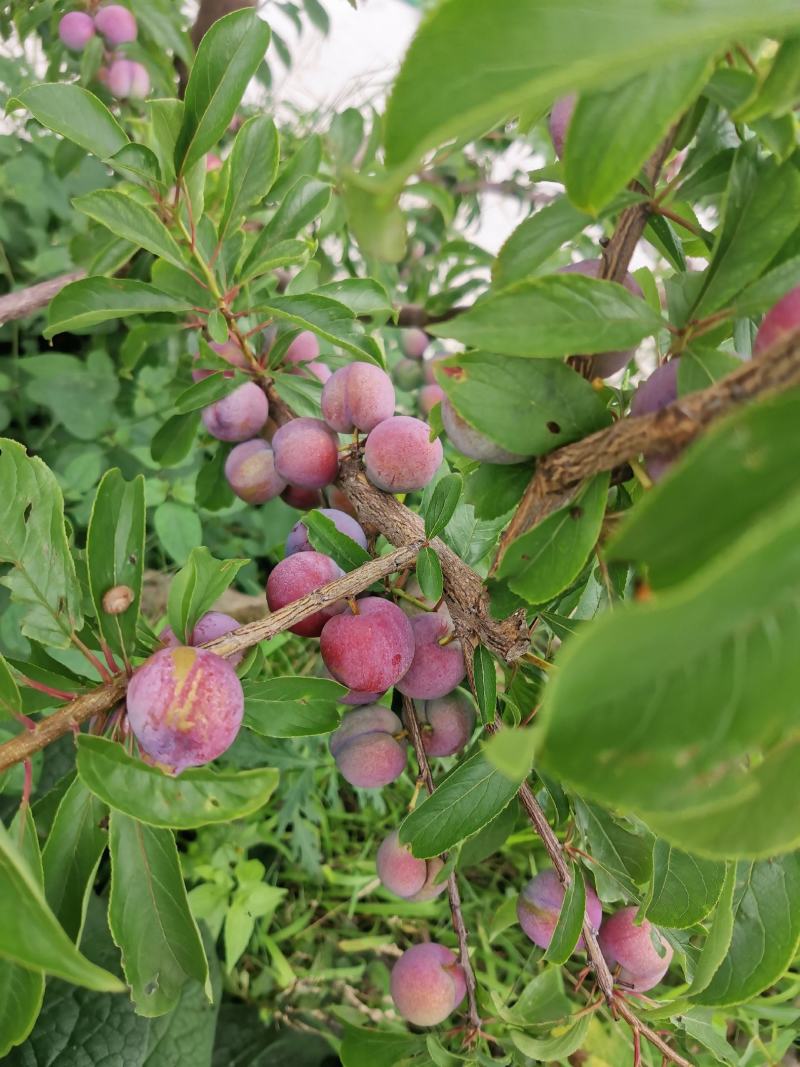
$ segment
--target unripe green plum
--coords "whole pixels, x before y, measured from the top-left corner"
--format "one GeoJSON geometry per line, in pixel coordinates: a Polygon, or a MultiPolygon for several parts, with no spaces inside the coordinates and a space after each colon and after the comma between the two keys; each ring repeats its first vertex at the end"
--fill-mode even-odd
{"type": "MultiPolygon", "coordinates": [[[[349,515],[336,509],[318,508],[320,514],[331,520],[339,533],[349,537],[363,548],[367,549],[367,539],[363,530],[356,520],[349,515]]],[[[300,520],[292,528],[287,538],[284,555],[289,556],[297,552],[314,551],[308,536],[308,527],[300,520]]]]}
{"type": "Polygon", "coordinates": [[[422,385],[424,380],[423,373],[423,369],[418,361],[413,360],[406,358],[402,358],[394,367],[392,371],[393,378],[397,386],[404,391],[411,391],[422,385]]]}
{"type": "MultiPolygon", "coordinates": [[[[286,558],[277,564],[268,577],[266,588],[268,606],[273,612],[303,597],[324,585],[342,576],[344,572],[329,556],[313,551],[297,553],[286,558]]],[[[342,600],[324,607],[291,627],[290,632],[306,637],[318,637],[327,622],[347,608],[342,600]]]]}
{"type": "Polygon", "coordinates": [[[87,13],[79,11],[71,11],[64,15],[59,22],[58,31],[59,37],[64,45],[72,51],[82,51],[95,33],[94,21],[87,13]]]}
{"type": "Polygon", "coordinates": [[[429,342],[429,338],[425,331],[418,328],[411,328],[403,331],[402,342],[402,348],[407,358],[417,360],[421,360],[429,342]]]}
{"type": "Polygon", "coordinates": [[[388,709],[378,705],[368,705],[346,715],[341,724],[330,737],[330,750],[339,771],[349,783],[360,788],[380,788],[397,779],[405,769],[407,757],[405,746],[399,743],[394,735],[402,733],[402,725],[396,715],[388,709]]]}
{"type": "Polygon", "coordinates": [[[355,429],[367,433],[380,423],[393,415],[395,406],[395,392],[390,378],[380,367],[364,362],[354,362],[337,369],[325,383],[322,393],[321,408],[324,419],[332,429],[340,433],[352,433],[355,429]]]}
{"type": "Polygon", "coordinates": [[[438,439],[430,441],[430,428],[424,421],[407,416],[393,416],[378,424],[368,436],[364,453],[364,459],[367,477],[377,487],[391,493],[402,493],[423,489],[433,479],[441,464],[443,457],[442,445],[438,439]]]}
{"type": "Polygon", "coordinates": [[[754,355],[758,356],[784,336],[800,328],[800,285],[784,295],[767,313],[762,321],[756,336],[753,349],[754,355]]]}
{"type": "Polygon", "coordinates": [[[269,444],[259,437],[236,445],[231,451],[226,460],[224,469],[226,478],[233,492],[241,499],[251,504],[257,505],[262,504],[280,495],[287,487],[285,481],[276,473],[273,452],[269,444]]]}
{"type": "MultiPolygon", "coordinates": [[[[537,874],[523,889],[518,899],[517,908],[518,921],[528,938],[541,948],[548,949],[563,906],[565,891],[554,869],[546,869],[537,874]]],[[[602,907],[596,894],[590,886],[586,885],[586,894],[585,917],[596,932],[600,927],[602,916],[602,907]]],[[[576,950],[583,950],[586,946],[582,935],[576,946],[576,950]]]]}
{"type": "Polygon", "coordinates": [[[178,773],[188,767],[204,765],[222,755],[235,740],[242,722],[244,703],[242,686],[232,666],[222,658],[204,649],[180,646],[158,651],[134,671],[127,692],[127,718],[142,752],[152,760],[178,773]]]}
{"type": "MultiPolygon", "coordinates": [[[[356,602],[357,613],[345,612],[331,619],[324,626],[320,640],[320,650],[325,667],[337,681],[358,692],[384,692],[401,679],[411,664],[414,654],[414,634],[409,620],[399,608],[389,601],[376,597],[366,597],[356,602]]],[[[300,553],[289,560],[306,558],[311,553],[300,553]]]]}
{"type": "Polygon", "coordinates": [[[277,472],[290,485],[313,490],[318,490],[334,482],[338,472],[338,438],[323,421],[313,418],[303,417],[293,419],[279,428],[273,437],[272,444],[277,472]]]}
{"type": "Polygon", "coordinates": [[[137,40],[137,24],[133,13],[124,6],[116,4],[112,4],[100,8],[95,15],[94,20],[97,31],[104,37],[108,44],[114,47],[137,40]]]}
{"type": "Polygon", "coordinates": [[[605,918],[600,930],[599,943],[604,957],[610,968],[619,965],[621,969],[617,980],[637,992],[646,992],[658,984],[667,972],[673,955],[673,949],[652,924],[645,920],[638,926],[635,922],[638,909],[634,907],[626,907],[605,918]]]}
{"type": "MultiPolygon", "coordinates": [[[[189,646],[200,646],[237,629],[241,624],[231,616],[221,612],[211,611],[206,613],[199,619],[191,633],[189,640],[189,646]]],[[[159,640],[168,648],[180,647],[182,643],[175,634],[171,627],[167,625],[159,634],[159,640]]],[[[226,658],[228,663],[233,667],[237,666],[245,656],[243,651],[226,658]]]]}
{"type": "Polygon", "coordinates": [[[202,413],[203,424],[211,435],[220,440],[231,442],[245,441],[256,436],[267,421],[269,410],[266,394],[255,382],[246,382],[221,399],[205,408],[202,413]]]}
{"type": "Polygon", "coordinates": [[[392,999],[399,1014],[408,1021],[419,1026],[434,1026],[442,1022],[458,1007],[466,994],[466,982],[464,972],[454,953],[444,946],[431,942],[426,942],[410,947],[399,959],[392,970],[390,982],[392,999]]]}
{"type": "Polygon", "coordinates": [[[448,397],[444,396],[441,401],[442,422],[448,437],[455,448],[469,458],[488,463],[508,465],[523,462],[527,457],[506,450],[470,425],[454,408],[448,397]]]}
{"type": "Polygon", "coordinates": [[[464,749],[469,742],[475,722],[475,714],[471,701],[460,691],[456,690],[445,696],[425,701],[417,706],[417,714],[420,725],[423,744],[428,755],[432,757],[443,757],[450,756],[464,749]]]}
{"type": "Polygon", "coordinates": [[[415,902],[422,902],[433,899],[446,889],[446,881],[436,884],[435,879],[443,867],[443,862],[437,857],[427,861],[413,856],[409,846],[400,843],[398,831],[394,831],[383,840],[376,855],[376,865],[378,876],[385,888],[399,897],[415,902]]]}
{"type": "Polygon", "coordinates": [[[439,643],[451,637],[453,630],[447,619],[436,612],[412,616],[410,622],[414,638],[414,654],[410,667],[396,684],[396,688],[405,695],[415,699],[430,700],[445,696],[458,686],[465,676],[465,665],[461,643],[457,640],[450,640],[445,644],[439,643]]]}
{"type": "Polygon", "coordinates": [[[147,69],[141,64],[135,61],[124,59],[116,59],[108,69],[105,83],[112,95],[120,99],[143,99],[148,95],[150,88],[150,79],[147,69]]]}

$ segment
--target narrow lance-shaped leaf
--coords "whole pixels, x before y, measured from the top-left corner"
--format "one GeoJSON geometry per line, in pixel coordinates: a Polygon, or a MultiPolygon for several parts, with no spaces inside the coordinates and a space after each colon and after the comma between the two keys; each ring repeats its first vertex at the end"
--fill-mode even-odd
{"type": "Polygon", "coordinates": [[[136,626],[140,611],[144,561],[145,525],[145,479],[140,475],[131,482],[126,482],[117,468],[106,473],[98,488],[88,526],[86,558],[91,592],[100,631],[112,650],[130,660],[136,644],[136,626]],[[130,592],[130,604],[120,612],[118,603],[106,602],[106,596],[119,587],[130,592]]]}
{"type": "Polygon", "coordinates": [[[0,438],[0,561],[12,564],[13,569],[0,580],[11,590],[11,599],[23,607],[22,628],[24,635],[55,647],[67,647],[73,633],[81,630],[83,623],[80,589],[66,535],[62,494],[54,475],[38,457],[28,457],[24,447],[15,441],[0,438]]]}
{"type": "Polygon", "coordinates": [[[80,735],[77,766],[80,778],[93,793],[112,808],[153,826],[189,829],[242,817],[260,809],[269,799],[277,785],[279,772],[271,768],[237,771],[217,771],[206,767],[187,770],[176,778],[127,754],[120,744],[98,736],[80,735]]]}
{"type": "Polygon", "coordinates": [[[21,698],[17,684],[4,658],[0,653],[0,718],[15,718],[22,710],[21,698]]]}
{"type": "Polygon", "coordinates": [[[511,780],[491,766],[481,752],[462,763],[449,775],[438,784],[436,790],[419,805],[404,821],[400,829],[400,840],[410,845],[415,856],[426,858],[437,856],[480,829],[504,809],[515,795],[521,780],[511,780]]]}
{"type": "Polygon", "coordinates": [[[131,196],[117,190],[99,189],[74,199],[73,204],[78,210],[103,225],[116,235],[141,247],[180,268],[185,270],[185,263],[179,246],[167,228],[157,215],[131,196]]]}
{"type": "Polygon", "coordinates": [[[338,726],[340,718],[336,705],[346,694],[346,688],[329,679],[306,677],[277,677],[245,684],[245,723],[255,732],[267,737],[300,737],[328,733],[338,726]]]}
{"type": "Polygon", "coordinates": [[[688,928],[701,921],[712,911],[720,897],[726,870],[724,862],[696,857],[675,848],[660,840],[655,840],[653,856],[653,873],[649,898],[645,906],[645,916],[657,925],[673,928],[688,928]]]}
{"type": "Polygon", "coordinates": [[[698,57],[680,58],[638,74],[622,85],[580,95],[569,125],[564,158],[566,188],[571,201],[579,208],[594,213],[605,207],[626,184],[634,178],[667,131],[698,94],[709,72],[710,64],[707,54],[698,57]]]}
{"type": "Polygon", "coordinates": [[[178,174],[184,174],[216,143],[230,124],[248,83],[262,61],[270,39],[269,27],[250,8],[232,12],[214,23],[201,41],[192,66],[184,98],[184,114],[175,149],[175,167],[178,174]]]}
{"type": "Polygon", "coordinates": [[[419,551],[416,562],[416,574],[422,594],[426,599],[434,604],[438,603],[441,598],[443,590],[443,577],[441,565],[436,551],[430,547],[425,547],[419,551]]]}
{"type": "Polygon", "coordinates": [[[112,156],[130,142],[127,135],[108,109],[96,96],[78,85],[59,82],[32,86],[7,103],[8,111],[20,107],[27,108],[41,124],[70,140],[86,151],[104,160],[112,156]]]}
{"type": "Polygon", "coordinates": [[[0,956],[27,967],[45,972],[93,990],[111,992],[123,991],[122,983],[111,974],[96,966],[84,957],[70,940],[46,903],[42,890],[6,829],[0,824],[0,956]]]}
{"type": "Polygon", "coordinates": [[[554,964],[562,965],[569,959],[580,937],[585,912],[586,896],[586,889],[582,871],[574,862],[571,866],[571,881],[565,892],[563,903],[550,943],[545,954],[545,959],[554,964]]]}
{"type": "Polygon", "coordinates": [[[277,174],[279,158],[279,144],[277,128],[271,118],[262,115],[252,117],[245,122],[237,133],[229,159],[229,180],[223,213],[219,229],[220,237],[224,236],[228,229],[247,208],[259,202],[268,194],[277,174]]]}
{"type": "Polygon", "coordinates": [[[436,484],[424,513],[425,533],[427,538],[431,539],[439,535],[447,525],[452,517],[458,505],[463,487],[463,480],[459,474],[451,473],[441,478],[436,484]]]}
{"type": "Polygon", "coordinates": [[[483,298],[461,315],[426,328],[435,336],[453,338],[467,344],[507,355],[559,359],[574,353],[591,354],[631,347],[663,327],[662,319],[643,300],[632,295],[622,285],[573,274],[523,280],[483,298]]]}
{"type": "Polygon", "coordinates": [[[48,326],[43,332],[48,339],[62,332],[91,327],[100,323],[139,314],[164,313],[183,314],[191,309],[191,302],[160,290],[152,285],[132,279],[116,279],[100,277],[91,277],[74,282],[62,289],[50,303],[48,313],[48,326]]]}
{"type": "Polygon", "coordinates": [[[170,587],[168,602],[168,620],[175,634],[184,639],[190,634],[198,620],[228,588],[234,580],[238,572],[248,561],[244,559],[215,560],[206,547],[201,546],[192,550],[187,562],[174,578],[170,587]]]}
{"type": "Polygon", "coordinates": [[[209,996],[208,965],[199,932],[190,910],[173,833],[169,830],[146,826],[114,810],[110,818],[111,887],[109,903],[109,925],[115,942],[121,950],[123,967],[138,1013],[150,1017],[166,1014],[177,1004],[182,988],[189,978],[199,982],[209,996]]]}
{"type": "Polygon", "coordinates": [[[494,720],[496,707],[497,693],[497,680],[495,662],[488,650],[483,645],[477,645],[473,655],[473,668],[476,698],[483,722],[488,723],[494,720]]]}

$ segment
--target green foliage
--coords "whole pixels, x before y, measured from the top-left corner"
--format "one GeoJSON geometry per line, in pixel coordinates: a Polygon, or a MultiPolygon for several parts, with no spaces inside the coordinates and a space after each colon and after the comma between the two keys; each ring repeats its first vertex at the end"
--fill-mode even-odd
{"type": "MultiPolygon", "coordinates": [[[[660,928],[675,954],[662,984],[628,1005],[697,1067],[780,1063],[796,1040],[800,901],[796,792],[798,540],[796,356],[785,354],[766,397],[748,395],[765,371],[758,320],[800,283],[797,5],[792,0],[562,1],[433,0],[402,63],[384,116],[368,104],[294,114],[270,89],[308,24],[327,33],[329,11],[317,0],[238,10],[211,25],[194,56],[184,12],[163,0],[130,0],[139,34],[118,53],[145,66],[153,88],[146,101],[111,96],[98,37],[79,55],[58,40],[60,5],[12,2],[0,20],[14,54],[0,62],[8,134],[0,138],[0,295],[74,271],[46,308],[0,325],[0,584],[0,893],[0,1053],[11,1065],[109,1063],[119,1067],[401,1065],[661,1062],[643,1035],[640,1049],[580,978],[586,964],[578,945],[588,889],[596,889],[606,915],[625,905],[660,928]],[[329,755],[330,735],[353,716],[355,696],[325,674],[316,643],[284,631],[264,641],[264,584],[298,520],[313,547],[350,574],[423,531],[428,542],[408,569],[354,591],[450,614],[467,660],[457,706],[475,702],[479,722],[454,754],[436,756],[436,700],[417,703],[430,768],[409,766],[381,791],[350,788],[329,755]],[[445,460],[429,484],[390,501],[359,470],[364,438],[340,439],[341,479],[303,500],[295,487],[258,506],[235,495],[226,475],[232,448],[252,439],[267,467],[275,426],[293,415],[321,418],[322,378],[355,359],[385,368],[396,382],[396,413],[422,417],[421,383],[435,380],[478,443],[467,456],[447,436],[437,404],[427,420],[445,460]],[[244,728],[215,763],[172,776],[145,754],[120,697],[125,678],[157,650],[165,623],[185,644],[210,610],[231,613],[245,628],[222,643],[243,686],[244,728]],[[390,1008],[388,971],[398,951],[430,937],[456,947],[446,893],[427,901],[396,897],[374,877],[377,846],[396,829],[418,858],[446,857],[439,881],[456,876],[482,1023],[465,1051],[466,1002],[440,1029],[411,1033],[390,1008]],[[596,436],[629,416],[632,395],[652,368],[678,356],[678,403],[736,372],[736,411],[713,420],[685,450],[627,452],[596,436]],[[572,875],[548,949],[533,947],[515,919],[519,890],[559,847],[572,875]],[[214,439],[200,413],[253,383],[267,390],[271,422],[214,439]],[[488,192],[512,199],[518,224],[494,256],[483,245],[488,192]],[[646,216],[634,263],[644,298],[606,280],[558,271],[587,258],[620,276],[646,216]],[[553,161],[545,114],[566,92],[578,95],[562,159],[553,161]],[[337,530],[319,508],[353,509],[369,538],[368,551],[337,530]],[[320,347],[313,363],[289,363],[288,348],[306,330],[320,347]],[[493,444],[525,460],[507,465],[475,459],[493,444]],[[544,457],[557,492],[531,481],[544,457]],[[606,352],[629,365],[601,381],[606,352]],[[523,499],[516,538],[500,540],[523,499]],[[648,162],[670,136],[660,174],[648,162]]],[[[409,706],[391,689],[365,698],[399,714],[409,706]]],[[[405,728],[380,738],[394,757],[409,748],[405,728]]],[[[209,696],[201,711],[213,725],[226,710],[209,696]]]]}

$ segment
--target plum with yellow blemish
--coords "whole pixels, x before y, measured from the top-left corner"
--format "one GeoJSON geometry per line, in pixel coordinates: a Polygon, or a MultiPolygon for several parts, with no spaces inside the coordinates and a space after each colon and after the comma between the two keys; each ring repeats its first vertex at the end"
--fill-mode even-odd
{"type": "Polygon", "coordinates": [[[127,698],[128,722],[145,756],[177,773],[189,767],[204,765],[222,755],[235,740],[242,722],[244,703],[242,686],[234,670],[226,660],[205,649],[180,646],[158,651],[135,670],[128,687],[127,698]]]}

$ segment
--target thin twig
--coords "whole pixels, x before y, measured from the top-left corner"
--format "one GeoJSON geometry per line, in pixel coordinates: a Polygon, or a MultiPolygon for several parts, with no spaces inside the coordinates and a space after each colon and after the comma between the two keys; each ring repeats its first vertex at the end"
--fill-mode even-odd
{"type": "MultiPolygon", "coordinates": [[[[425,541],[418,539],[413,542],[375,559],[262,619],[244,626],[202,646],[224,657],[229,657],[274,636],[331,603],[362,591],[385,576],[411,563],[425,541]]],[[[34,730],[26,730],[0,746],[0,772],[25,759],[90,718],[110,710],[124,697],[128,679],[118,676],[108,683],[79,696],[39,723],[34,730]]]]}
{"type": "MultiPolygon", "coordinates": [[[[468,935],[463,916],[460,894],[456,874],[453,870],[447,878],[447,886],[453,925],[459,944],[460,963],[464,971],[467,992],[469,1024],[470,1028],[468,1042],[480,1031],[481,1021],[477,1004],[477,985],[469,954],[468,935]]],[[[435,787],[419,727],[414,701],[404,695],[403,700],[404,715],[409,737],[413,747],[421,775],[429,795],[434,793],[435,787]]],[[[442,861],[448,862],[445,854],[442,861]]]]}

